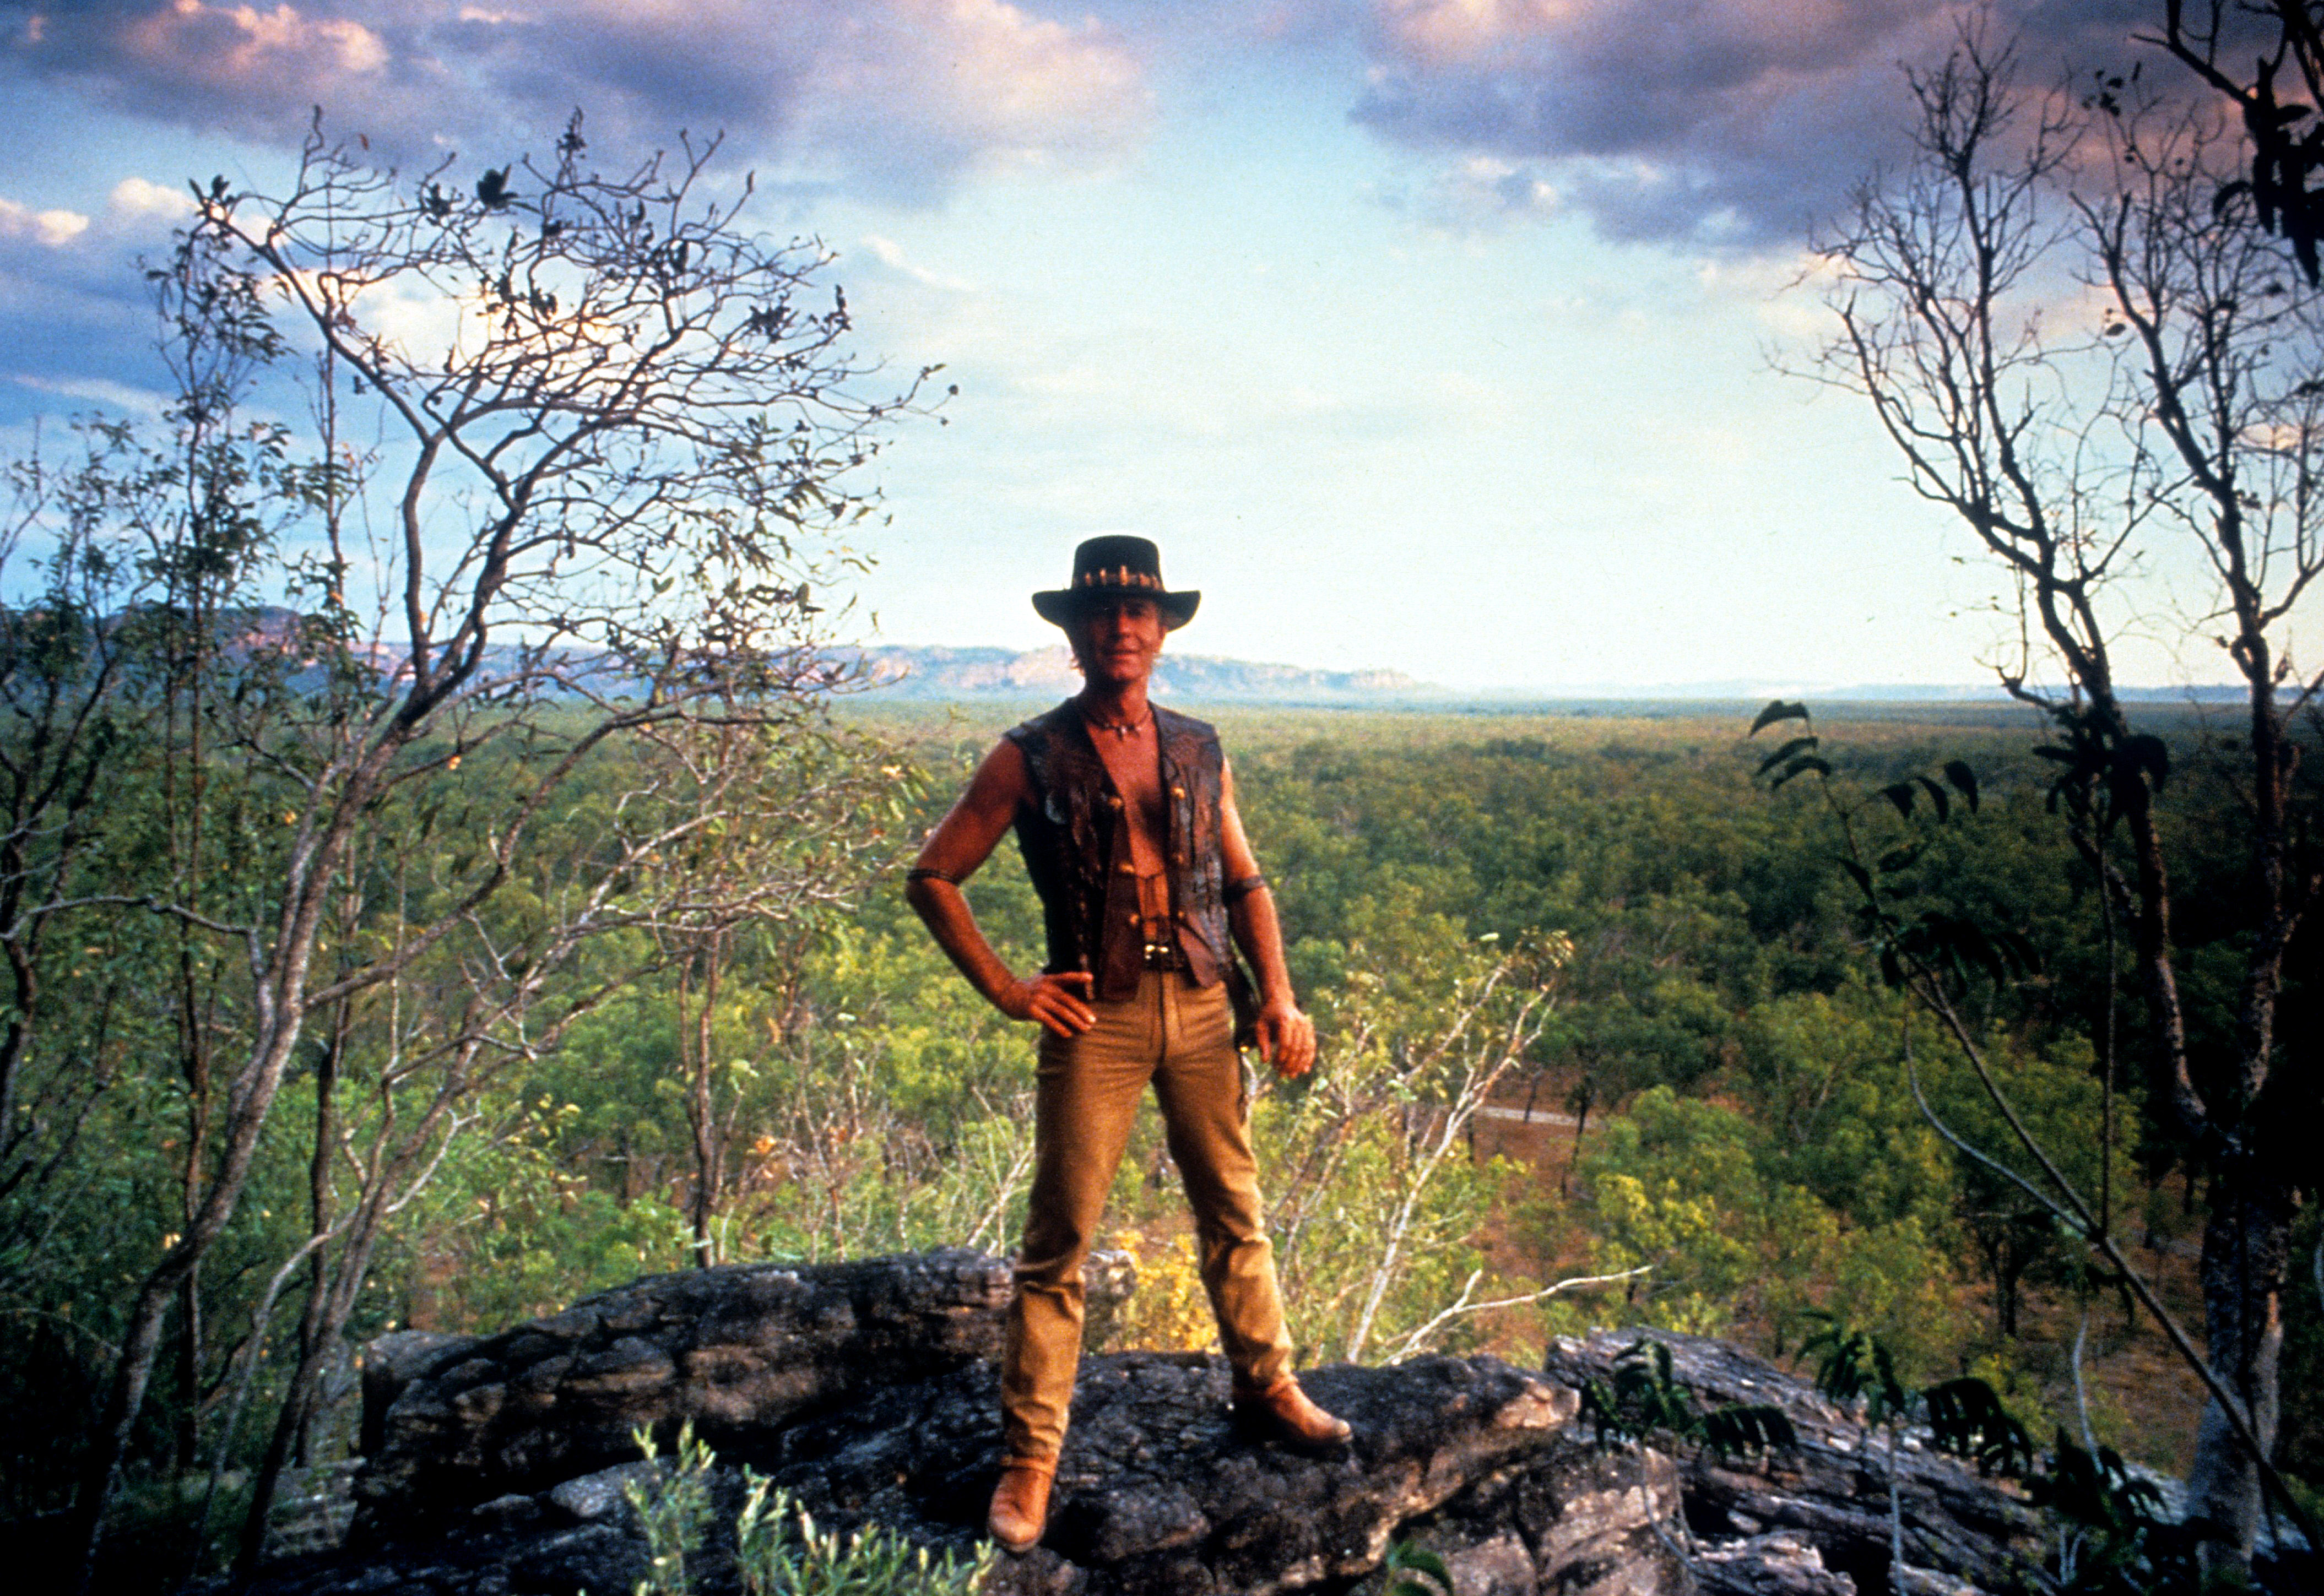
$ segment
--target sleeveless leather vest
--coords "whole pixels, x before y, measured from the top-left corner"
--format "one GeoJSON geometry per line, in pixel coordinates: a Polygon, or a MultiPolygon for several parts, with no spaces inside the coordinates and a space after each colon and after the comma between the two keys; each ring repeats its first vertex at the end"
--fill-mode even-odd
{"type": "MultiPolygon", "coordinates": [[[[1050,973],[1081,969],[1095,974],[1095,997],[1112,1001],[1134,997],[1143,967],[1143,938],[1125,806],[1093,743],[1081,710],[1071,700],[1006,733],[1023,751],[1033,798],[1018,810],[1014,826],[1028,874],[1044,907],[1050,973]]],[[[1224,760],[1214,729],[1207,724],[1154,706],[1168,831],[1161,840],[1177,944],[1194,984],[1206,988],[1221,979],[1228,959],[1228,924],[1223,895],[1221,819],[1224,760]]]]}

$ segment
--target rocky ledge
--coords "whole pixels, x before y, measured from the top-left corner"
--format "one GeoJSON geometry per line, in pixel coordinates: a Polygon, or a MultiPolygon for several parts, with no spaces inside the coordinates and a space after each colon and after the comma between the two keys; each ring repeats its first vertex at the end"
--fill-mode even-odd
{"type": "MultiPolygon", "coordinates": [[[[631,1436],[642,1426],[666,1442],[687,1421],[715,1447],[713,1535],[688,1571],[706,1594],[736,1589],[731,1527],[747,1467],[771,1478],[828,1527],[879,1522],[930,1548],[965,1553],[975,1544],[1000,1460],[995,1368],[1008,1266],[977,1254],[939,1253],[816,1268],[734,1267],[650,1278],[489,1338],[390,1336],[368,1351],[356,1522],[342,1548],[271,1564],[252,1589],[267,1596],[498,1596],[502,1592],[626,1594],[647,1573],[646,1545],[622,1488],[649,1471],[631,1436]]],[[[1673,1336],[1680,1373],[1707,1401],[1775,1401],[1792,1412],[1803,1444],[1756,1463],[1596,1444],[1579,1394],[1636,1336],[1555,1342],[1539,1373],[1486,1358],[1427,1358],[1386,1369],[1329,1367],[1305,1376],[1312,1392],[1356,1426],[1352,1444],[1314,1457],[1240,1435],[1227,1419],[1228,1370],[1214,1356],[1124,1352],[1085,1359],[1047,1539],[1025,1558],[1003,1558],[987,1591],[1070,1596],[1236,1596],[1376,1590],[1388,1547],[1410,1537],[1446,1559],[1462,1596],[1639,1596],[1701,1591],[1736,1596],[1839,1596],[1889,1590],[1886,1472],[1858,1455],[1852,1425],[1801,1383],[1720,1343],[1673,1336]]],[[[1906,1499],[1908,1589],[1993,1588],[2032,1523],[2021,1508],[1949,1458],[1914,1454],[1906,1499]]],[[[1100,1259],[1089,1285],[1102,1313],[1128,1295],[1126,1264],[1100,1259]]]]}
{"type": "MultiPolygon", "coordinates": [[[[539,1490],[639,1456],[634,1435],[641,1427],[668,1441],[686,1422],[718,1450],[745,1452],[807,1418],[842,1411],[859,1396],[997,1360],[1010,1275],[1005,1261],[956,1250],[815,1267],[733,1266],[646,1278],[487,1338],[410,1333],[381,1338],[365,1351],[360,1449],[368,1462],[355,1482],[356,1543],[407,1540],[458,1524],[471,1508],[499,1497],[539,1490]]],[[[1084,1278],[1093,1334],[1102,1332],[1135,1282],[1128,1258],[1110,1252],[1094,1257],[1084,1278]]]]}
{"type": "MultiPolygon", "coordinates": [[[[1672,1376],[1705,1410],[1729,1405],[1773,1405],[1790,1418],[1798,1444],[1754,1456],[1729,1456],[1706,1447],[1677,1454],[1686,1522],[1700,1580],[1709,1588],[1739,1592],[1883,1591],[1900,1586],[1932,1591],[2013,1591],[2025,1584],[2025,1567],[2040,1563],[2039,1519],[2008,1484],[1984,1478],[1960,1459],[1934,1450],[1924,1434],[1905,1433],[1896,1454],[1896,1505],[1906,1573],[1894,1573],[1887,1455],[1850,1413],[1821,1396],[1812,1385],[1721,1341],[1655,1330],[1650,1335],[1672,1351],[1672,1376]]],[[[1611,1383],[1617,1359],[1641,1338],[1640,1331],[1600,1331],[1585,1339],[1560,1338],[1550,1342],[1544,1364],[1550,1377],[1576,1388],[1595,1379],[1611,1383]]]]}

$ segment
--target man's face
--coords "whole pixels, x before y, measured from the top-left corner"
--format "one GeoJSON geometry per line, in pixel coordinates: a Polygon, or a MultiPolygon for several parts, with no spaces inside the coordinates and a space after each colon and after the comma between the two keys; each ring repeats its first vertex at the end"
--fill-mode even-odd
{"type": "Polygon", "coordinates": [[[1160,611],[1152,600],[1136,596],[1093,600],[1067,631],[1075,656],[1089,681],[1120,687],[1143,680],[1150,672],[1167,631],[1160,611]]]}

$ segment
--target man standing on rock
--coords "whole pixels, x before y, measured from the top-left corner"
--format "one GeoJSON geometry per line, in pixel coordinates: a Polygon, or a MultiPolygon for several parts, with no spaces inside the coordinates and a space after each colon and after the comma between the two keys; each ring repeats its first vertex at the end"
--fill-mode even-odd
{"type": "Polygon", "coordinates": [[[1145,1086],[1153,1084],[1196,1226],[1201,1272],[1234,1377],[1236,1417],[1280,1440],[1316,1448],[1347,1440],[1350,1426],[1314,1406],[1297,1385],[1260,1208],[1230,987],[1240,981],[1228,937],[1250,959],[1261,991],[1249,1037],[1282,1075],[1298,1076],[1314,1064],[1314,1028],[1292,997],[1275,909],[1235,810],[1231,781],[1213,728],[1148,703],[1148,682],[1166,634],[1192,618],[1201,595],[1165,588],[1156,546],[1144,539],[1108,535],[1079,545],[1069,587],[1032,595],[1036,611],[1065,632],[1085,685],[1073,700],[1007,733],[927,840],[908,879],[908,899],[948,955],[982,995],[1010,1017],[1039,1024],[1035,1175],[1006,1331],[1001,1396],[1007,1458],[988,1518],[993,1537],[1014,1553],[1040,1540],[1083,1338],[1083,1268],[1145,1086]],[[1013,826],[1045,914],[1049,959],[1041,973],[1021,980],[992,951],[958,889],[1013,826]]]}

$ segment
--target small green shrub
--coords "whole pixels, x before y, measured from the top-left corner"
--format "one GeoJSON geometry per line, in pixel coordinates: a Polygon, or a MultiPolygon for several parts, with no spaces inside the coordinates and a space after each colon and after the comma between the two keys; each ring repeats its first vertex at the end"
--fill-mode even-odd
{"type": "Polygon", "coordinates": [[[1665,1342],[1641,1337],[1617,1357],[1612,1384],[1592,1379],[1582,1390],[1582,1413],[1592,1424],[1599,1446],[1617,1441],[1642,1441],[1659,1433],[1681,1442],[1694,1442],[1722,1456],[1738,1453],[1760,1453],[1797,1444],[1797,1437],[1787,1414],[1773,1405],[1726,1405],[1705,1413],[1699,1410],[1689,1389],[1674,1380],[1671,1351],[1665,1342]]]}
{"type": "Polygon", "coordinates": [[[838,1530],[818,1530],[810,1514],[769,1481],[746,1469],[747,1496],[736,1521],[738,1573],[748,1596],[969,1596],[983,1588],[995,1562],[992,1545],[982,1542],[964,1564],[948,1552],[938,1558],[881,1525],[872,1524],[843,1539],[838,1530]]]}
{"type": "MultiPolygon", "coordinates": [[[[883,1526],[872,1525],[844,1537],[837,1530],[819,1530],[808,1512],[761,1475],[743,1470],[746,1495],[734,1524],[737,1571],[747,1596],[973,1596],[982,1589],[994,1565],[995,1547],[981,1542],[965,1563],[948,1552],[937,1557],[883,1526]]],[[[695,1439],[690,1421],[681,1428],[671,1463],[623,1487],[649,1545],[650,1573],[634,1586],[632,1596],[691,1596],[687,1559],[700,1550],[711,1520],[710,1472],[715,1455],[706,1444],[695,1439]]],[[[659,1448],[650,1431],[640,1429],[633,1437],[648,1462],[659,1462],[659,1448]]]]}
{"type": "MultiPolygon", "coordinates": [[[[708,1475],[714,1454],[707,1444],[696,1440],[690,1420],[681,1427],[672,1464],[625,1483],[624,1495],[635,1513],[649,1545],[650,1574],[633,1587],[633,1596],[689,1596],[691,1586],[686,1559],[700,1547],[711,1518],[708,1475]]],[[[649,1463],[659,1462],[659,1448],[649,1429],[639,1428],[632,1436],[649,1463]]]]}

